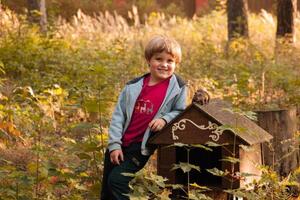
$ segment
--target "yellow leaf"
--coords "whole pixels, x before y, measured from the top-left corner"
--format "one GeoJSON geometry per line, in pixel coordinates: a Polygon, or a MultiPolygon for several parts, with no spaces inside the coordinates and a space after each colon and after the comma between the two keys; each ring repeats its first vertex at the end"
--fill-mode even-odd
{"type": "Polygon", "coordinates": [[[36,173],[36,163],[32,163],[34,162],[30,163],[27,165],[27,167],[28,171],[33,174],[34,173],[36,173]]]}

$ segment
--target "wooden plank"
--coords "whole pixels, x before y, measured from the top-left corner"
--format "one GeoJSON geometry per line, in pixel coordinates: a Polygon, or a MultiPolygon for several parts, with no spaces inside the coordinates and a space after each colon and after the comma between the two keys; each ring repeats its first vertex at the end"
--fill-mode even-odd
{"type": "Polygon", "coordinates": [[[297,125],[296,108],[286,109],[288,110],[266,111],[258,111],[258,124],[267,131],[274,137],[270,144],[263,144],[263,158],[264,164],[273,167],[276,172],[281,176],[287,176],[288,174],[299,166],[300,159],[299,154],[299,143],[297,140],[293,140],[294,133],[297,131],[297,125]]]}
{"type": "Polygon", "coordinates": [[[245,150],[244,149],[240,147],[239,151],[240,155],[240,173],[243,173],[252,174],[252,176],[248,176],[241,180],[241,184],[240,187],[244,187],[244,189],[247,184],[253,183],[254,180],[259,180],[261,175],[261,170],[259,169],[262,163],[261,152],[261,144],[256,144],[250,147],[245,150]]]}
{"type": "Polygon", "coordinates": [[[157,151],[157,160],[158,158],[157,171],[158,175],[168,178],[168,183],[174,184],[176,180],[176,172],[174,171],[170,171],[170,170],[175,162],[176,164],[176,154],[175,147],[163,148],[165,147],[159,147],[157,151]]]}

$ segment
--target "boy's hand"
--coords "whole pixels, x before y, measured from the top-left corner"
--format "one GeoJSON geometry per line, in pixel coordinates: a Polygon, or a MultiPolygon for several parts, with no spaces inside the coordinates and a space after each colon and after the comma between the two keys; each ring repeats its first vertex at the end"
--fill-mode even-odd
{"type": "Polygon", "coordinates": [[[166,121],[160,118],[156,119],[153,119],[149,124],[150,130],[154,132],[160,131],[166,124],[166,121]]]}
{"type": "Polygon", "coordinates": [[[206,91],[202,89],[198,89],[195,93],[193,97],[192,101],[201,105],[205,105],[205,104],[209,103],[210,97],[210,96],[206,91]]]}
{"type": "Polygon", "coordinates": [[[110,159],[112,163],[116,165],[120,165],[120,162],[123,161],[124,161],[123,153],[121,149],[116,149],[118,150],[113,150],[110,154],[110,159]]]}

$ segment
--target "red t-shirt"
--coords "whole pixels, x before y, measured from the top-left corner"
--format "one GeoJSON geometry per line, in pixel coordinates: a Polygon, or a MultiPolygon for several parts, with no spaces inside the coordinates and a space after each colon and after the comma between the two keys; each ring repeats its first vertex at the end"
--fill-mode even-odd
{"type": "Polygon", "coordinates": [[[164,80],[159,83],[152,86],[148,85],[150,79],[150,75],[144,78],[143,87],[139,96],[136,101],[134,109],[130,123],[123,136],[122,141],[123,146],[128,146],[132,143],[137,142],[141,142],[145,131],[148,127],[149,124],[156,114],[162,103],[165,97],[166,93],[169,83],[170,78],[164,80]]]}

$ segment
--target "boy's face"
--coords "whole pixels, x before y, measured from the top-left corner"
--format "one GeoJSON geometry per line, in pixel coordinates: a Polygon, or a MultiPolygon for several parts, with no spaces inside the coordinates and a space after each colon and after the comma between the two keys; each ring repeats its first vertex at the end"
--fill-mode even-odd
{"type": "Polygon", "coordinates": [[[176,61],[174,57],[170,54],[164,51],[160,53],[155,53],[148,62],[150,70],[151,78],[153,81],[158,82],[168,78],[174,73],[176,65],[176,61]]]}

